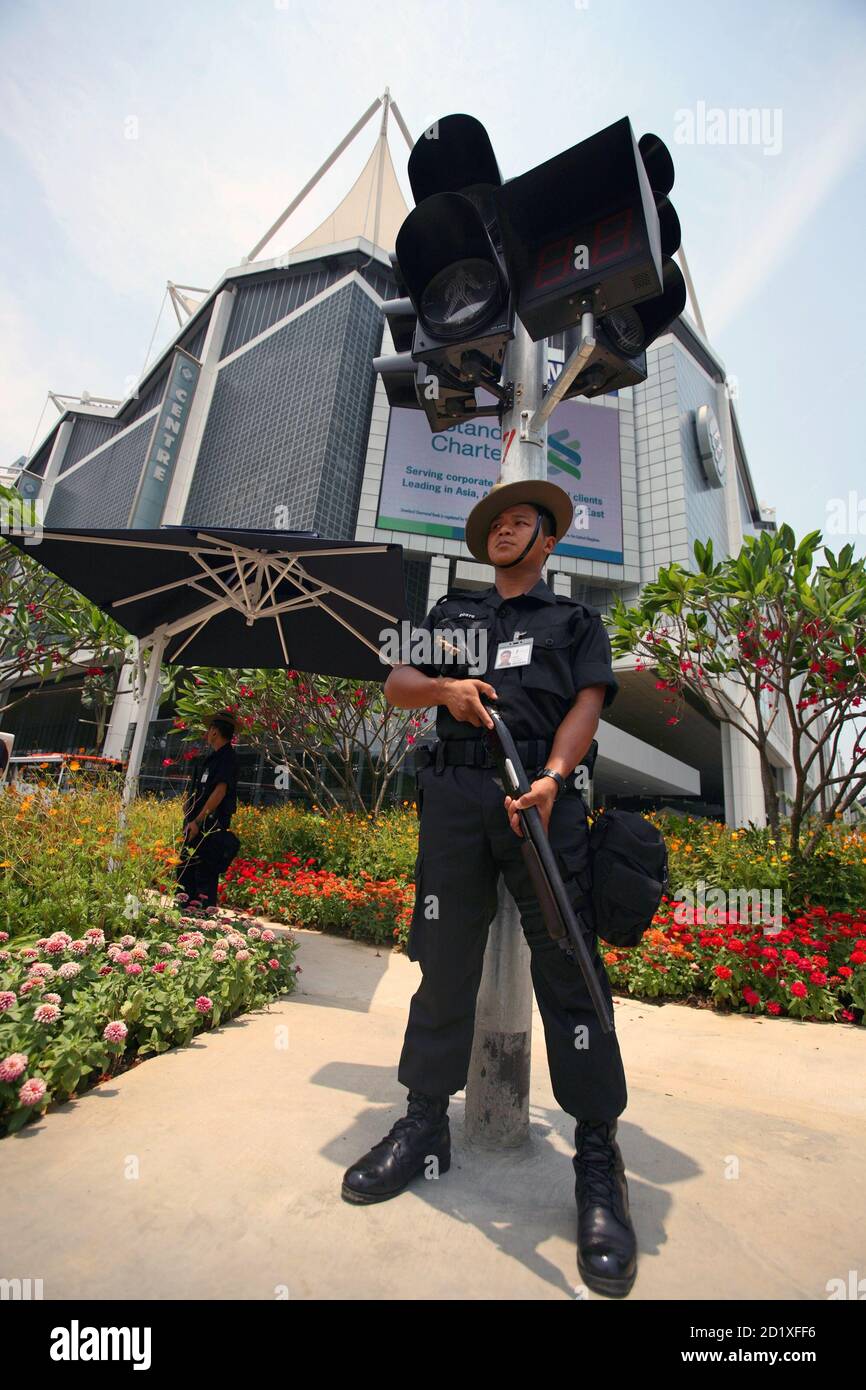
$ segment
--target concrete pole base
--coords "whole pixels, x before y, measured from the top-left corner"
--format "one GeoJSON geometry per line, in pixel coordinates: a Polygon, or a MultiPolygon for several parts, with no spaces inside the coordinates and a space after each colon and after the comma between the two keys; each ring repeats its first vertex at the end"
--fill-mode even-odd
{"type": "Polygon", "coordinates": [[[494,1149],[517,1147],[527,1141],[529,1133],[529,1096],[531,1045],[532,995],[529,949],[524,936],[517,907],[500,876],[498,912],[490,927],[485,957],[483,986],[480,990],[465,1105],[465,1139],[475,1147],[494,1149]]]}

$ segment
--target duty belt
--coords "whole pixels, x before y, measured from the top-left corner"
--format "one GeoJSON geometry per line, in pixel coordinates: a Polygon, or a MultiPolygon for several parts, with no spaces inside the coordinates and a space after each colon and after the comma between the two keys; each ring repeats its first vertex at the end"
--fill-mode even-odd
{"type": "MultiPolygon", "coordinates": [[[[491,769],[495,767],[495,762],[485,740],[478,738],[469,738],[462,740],[445,740],[419,746],[415,754],[415,765],[418,770],[433,765],[438,773],[446,765],[465,765],[491,769]]],[[[516,741],[517,752],[528,772],[541,767],[547,760],[552,743],[551,739],[534,739],[526,741],[516,741]]]]}

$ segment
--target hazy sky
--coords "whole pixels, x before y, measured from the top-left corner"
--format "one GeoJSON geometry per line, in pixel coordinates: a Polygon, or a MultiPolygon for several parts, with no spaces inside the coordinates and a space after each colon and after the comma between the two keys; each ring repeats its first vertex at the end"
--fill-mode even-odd
{"type": "MultiPolygon", "coordinates": [[[[455,0],[355,4],[294,0],[143,0],[4,0],[0,16],[0,193],[3,199],[0,316],[0,462],[9,463],[43,437],[56,411],[45,403],[47,390],[123,396],[144,365],[168,279],[209,288],[249,250],[372,100],[389,85],[414,136],[449,111],[469,111],[486,123],[504,176],[511,178],[628,113],[638,135],[651,129],[670,145],[678,173],[673,197],[708,334],[737,383],[744,441],[759,495],[799,531],[824,526],[830,498],[866,495],[863,431],[864,217],[866,213],[866,3],[862,0],[760,1],[536,0],[474,5],[455,0]],[[743,143],[729,113],[758,108],[764,125],[756,141],[743,143]],[[724,111],[727,139],[712,144],[714,111],[724,111]]],[[[341,198],[368,157],[377,128],[371,123],[312,197],[262,254],[272,257],[300,240],[341,198]]],[[[394,127],[392,149],[406,196],[405,145],[394,127]]],[[[154,346],[169,339],[177,322],[165,305],[154,346]]],[[[866,550],[866,514],[857,546],[866,550]]]]}

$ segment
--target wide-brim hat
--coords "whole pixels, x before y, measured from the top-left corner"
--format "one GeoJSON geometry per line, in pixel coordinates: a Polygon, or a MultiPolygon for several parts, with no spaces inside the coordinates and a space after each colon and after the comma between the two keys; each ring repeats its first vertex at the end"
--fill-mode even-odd
{"type": "Polygon", "coordinates": [[[507,507],[523,503],[545,507],[554,517],[556,541],[560,541],[572,525],[574,510],[573,501],[563,489],[551,481],[530,479],[507,483],[497,482],[485,496],[476,503],[467,517],[465,529],[465,543],[474,557],[483,563],[489,564],[488,547],[489,528],[494,518],[507,507]]]}

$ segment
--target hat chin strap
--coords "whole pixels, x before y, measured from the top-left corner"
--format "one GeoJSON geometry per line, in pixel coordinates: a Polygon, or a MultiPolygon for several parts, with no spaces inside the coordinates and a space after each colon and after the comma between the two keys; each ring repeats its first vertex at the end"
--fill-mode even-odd
{"type": "Polygon", "coordinates": [[[539,533],[542,519],[540,512],[538,513],[534,530],[530,539],[522,552],[515,559],[510,562],[496,565],[495,568],[510,568],[520,563],[527,555],[534,545],[539,533]]]}

